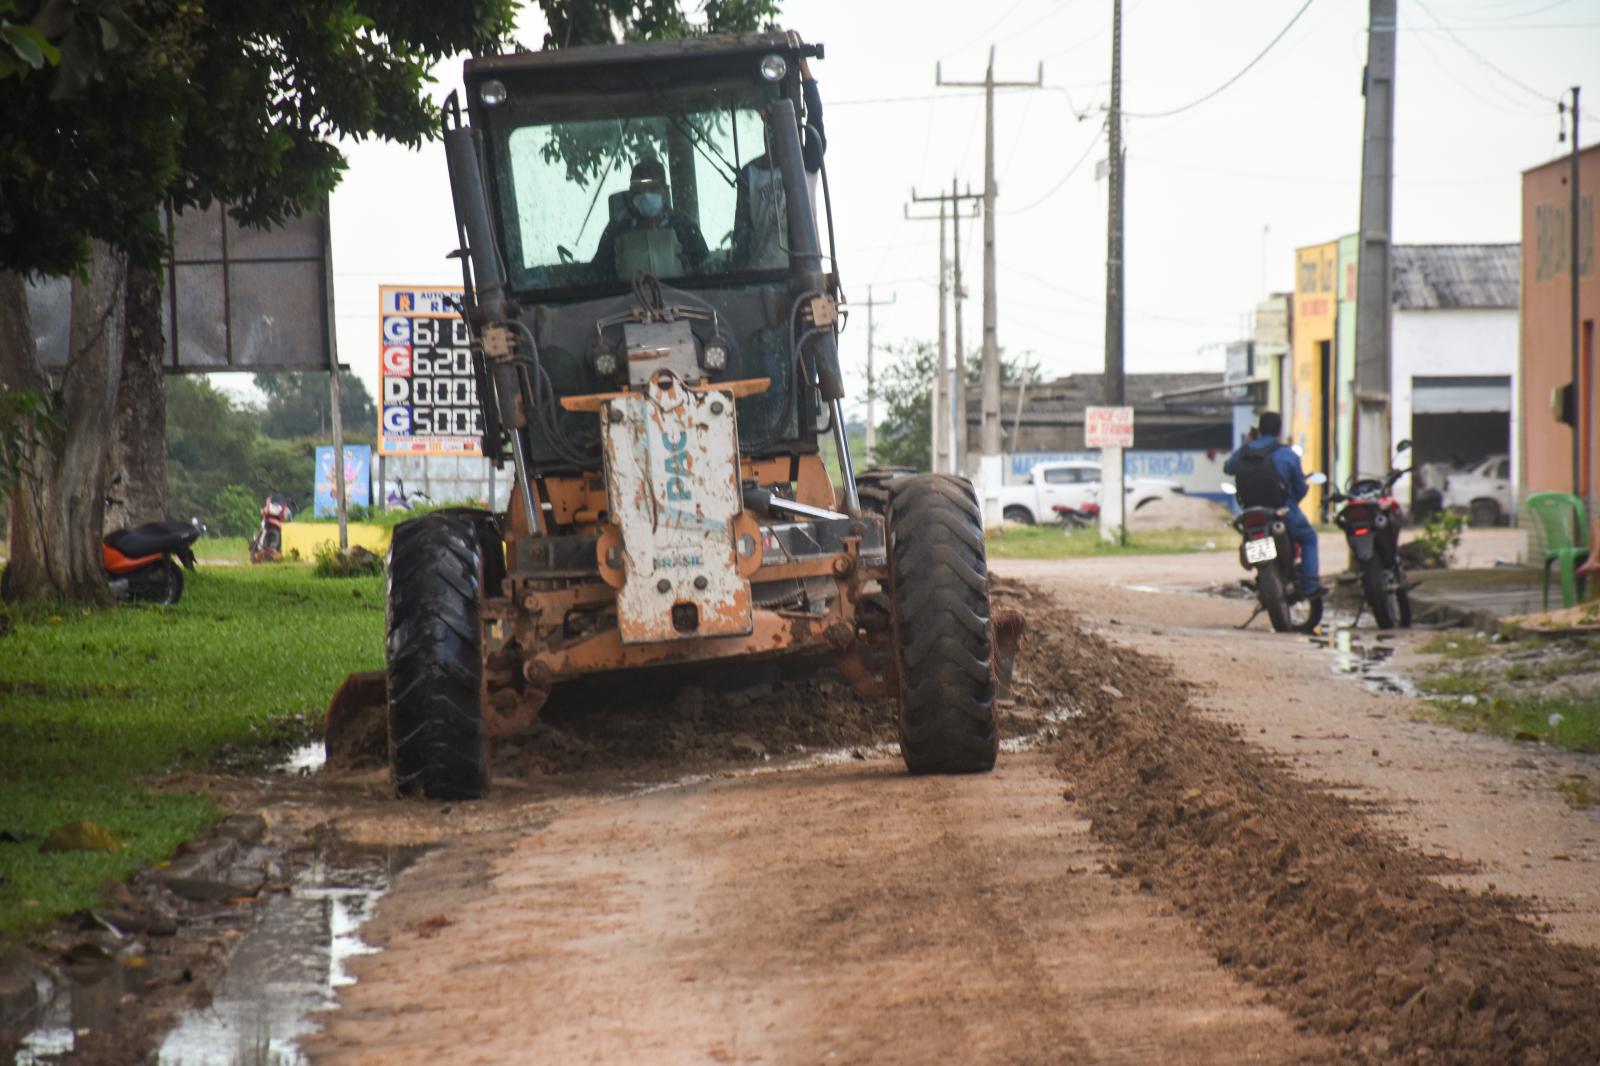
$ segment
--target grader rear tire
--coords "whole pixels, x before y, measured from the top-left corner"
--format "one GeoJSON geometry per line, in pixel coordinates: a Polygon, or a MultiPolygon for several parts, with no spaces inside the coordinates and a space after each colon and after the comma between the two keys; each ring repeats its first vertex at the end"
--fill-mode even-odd
{"type": "Polygon", "coordinates": [[[899,731],[903,759],[914,774],[987,772],[995,766],[998,744],[986,554],[980,507],[969,481],[946,475],[921,475],[894,480],[890,494],[887,519],[894,648],[899,678],[899,731]]]}
{"type": "Polygon", "coordinates": [[[475,522],[461,515],[431,514],[399,525],[394,532],[389,562],[387,662],[390,757],[393,783],[398,796],[418,795],[437,800],[481,799],[489,787],[489,758],[483,715],[485,698],[481,613],[485,564],[475,522]]]}

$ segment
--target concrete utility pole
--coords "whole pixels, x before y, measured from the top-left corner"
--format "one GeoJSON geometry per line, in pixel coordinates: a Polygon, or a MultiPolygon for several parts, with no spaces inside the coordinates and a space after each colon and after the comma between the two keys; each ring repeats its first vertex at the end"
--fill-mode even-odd
{"type": "MultiPolygon", "coordinates": [[[[1581,414],[1578,391],[1580,386],[1580,263],[1582,256],[1580,223],[1581,205],[1580,193],[1579,86],[1572,86],[1571,91],[1571,116],[1572,120],[1569,193],[1570,346],[1570,394],[1572,405],[1572,493],[1583,497],[1582,473],[1583,457],[1579,421],[1581,414]]],[[[1564,111],[1566,106],[1563,101],[1558,107],[1564,111]]]]}
{"type": "MultiPolygon", "coordinates": [[[[1121,0],[1113,0],[1110,100],[1108,115],[1108,211],[1103,405],[1117,408],[1125,405],[1125,346],[1123,166],[1121,95],[1121,0]]],[[[1100,534],[1104,542],[1125,544],[1125,494],[1123,488],[1123,456],[1121,447],[1101,448],[1100,534]]]]}
{"type": "MultiPolygon", "coordinates": [[[[954,359],[954,381],[949,377],[949,367],[944,354],[944,320],[942,302],[945,289],[942,268],[941,273],[940,360],[935,395],[939,396],[947,382],[954,399],[954,440],[940,448],[947,456],[945,465],[940,466],[935,456],[935,469],[941,472],[966,473],[966,435],[967,417],[965,355],[963,331],[962,302],[966,294],[962,282],[960,231],[960,206],[963,201],[980,201],[983,195],[970,191],[960,192],[957,178],[953,177],[950,193],[922,196],[912,191],[912,203],[940,203],[940,215],[936,217],[943,223],[946,204],[949,208],[953,241],[954,359]]],[[[941,423],[949,420],[951,405],[947,399],[939,412],[941,423]]],[[[931,220],[936,216],[911,216],[907,207],[906,218],[917,220],[931,220]]],[[[951,434],[948,428],[941,433],[941,441],[949,442],[951,434]]],[[[943,230],[941,226],[941,269],[944,260],[943,230]]]]}
{"type": "Polygon", "coordinates": [[[1000,450],[1002,434],[1000,402],[1001,380],[998,351],[995,250],[995,199],[997,195],[994,140],[994,90],[998,88],[1043,88],[1043,66],[1041,62],[1035,82],[996,82],[994,75],[994,49],[991,45],[984,81],[980,82],[950,82],[942,79],[942,70],[936,67],[936,85],[942,87],[983,87],[985,91],[984,275],[981,451],[979,478],[986,526],[998,526],[1001,520],[998,494],[1002,479],[1000,450]]]}
{"type": "MultiPolygon", "coordinates": [[[[1113,0],[1110,100],[1108,119],[1108,226],[1103,401],[1106,406],[1121,406],[1125,403],[1123,257],[1123,199],[1124,181],[1121,133],[1121,0],[1113,0]]],[[[1120,525],[1120,508],[1116,524],[1120,525]]]]}
{"type": "Polygon", "coordinates": [[[939,292],[937,360],[930,391],[930,470],[936,473],[951,473],[950,428],[949,405],[945,395],[949,387],[949,359],[947,329],[947,303],[949,295],[949,260],[947,254],[945,223],[948,214],[943,197],[919,198],[913,188],[912,199],[917,202],[932,199],[939,201],[939,213],[935,216],[911,215],[909,203],[902,208],[905,219],[912,221],[937,221],[939,225],[939,292]]]}
{"type": "Polygon", "coordinates": [[[338,360],[335,321],[331,228],[327,199],[322,204],[322,234],[324,254],[323,289],[327,327],[326,344],[329,355],[331,420],[333,439],[335,498],[338,521],[340,550],[345,551],[349,549],[348,530],[348,499],[345,472],[342,409],[341,367],[338,360]]]}
{"type": "Polygon", "coordinates": [[[874,308],[878,306],[889,306],[896,302],[896,298],[892,296],[887,300],[877,300],[873,298],[871,285],[869,285],[866,303],[867,313],[866,412],[865,451],[870,464],[876,445],[876,403],[877,395],[874,360],[875,348],[875,331],[874,308]]]}
{"type": "Polygon", "coordinates": [[[1392,296],[1391,242],[1392,238],[1393,146],[1397,0],[1369,0],[1368,57],[1363,89],[1365,99],[1356,301],[1355,400],[1355,471],[1379,476],[1389,469],[1391,457],[1390,420],[1390,391],[1392,296]]]}

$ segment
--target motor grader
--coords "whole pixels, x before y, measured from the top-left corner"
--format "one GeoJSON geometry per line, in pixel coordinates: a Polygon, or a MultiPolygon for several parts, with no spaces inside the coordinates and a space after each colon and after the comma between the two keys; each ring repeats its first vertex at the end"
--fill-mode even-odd
{"type": "Polygon", "coordinates": [[[897,696],[902,756],[912,773],[989,771],[997,758],[994,652],[981,511],[969,482],[952,476],[854,471],[846,439],[837,338],[843,317],[821,131],[809,118],[800,67],[824,52],[790,34],[770,32],[498,56],[467,61],[464,97],[446,101],[443,137],[452,189],[485,455],[514,469],[513,492],[503,515],[465,509],[431,513],[396,528],[388,563],[387,691],[392,772],[397,792],[439,799],[480,798],[489,787],[489,740],[531,727],[553,686],[592,674],[704,661],[832,653],[844,677],[864,692],[897,696]],[[836,486],[819,451],[830,434],[839,460],[836,486]]]}

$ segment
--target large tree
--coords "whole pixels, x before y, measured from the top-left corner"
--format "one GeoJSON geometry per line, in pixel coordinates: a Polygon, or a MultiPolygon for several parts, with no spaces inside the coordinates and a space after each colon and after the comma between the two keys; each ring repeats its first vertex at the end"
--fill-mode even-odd
{"type": "MultiPolygon", "coordinates": [[[[271,224],[315,205],[333,188],[345,164],[337,140],[375,137],[416,145],[438,128],[428,90],[430,66],[448,56],[499,49],[509,37],[517,0],[280,0],[274,3],[199,4],[188,0],[0,0],[0,110],[14,118],[0,126],[0,387],[44,398],[47,416],[33,419],[30,467],[10,499],[11,591],[20,598],[107,599],[98,553],[119,388],[133,382],[124,408],[159,404],[159,342],[138,312],[151,306],[155,266],[165,245],[157,211],[166,202],[182,208],[223,200],[241,224],[271,224]],[[39,364],[24,299],[25,276],[75,274],[68,367],[54,378],[39,364]]],[[[696,27],[682,0],[539,0],[550,29],[545,47],[688,32],[696,27]]],[[[773,0],[703,0],[700,25],[713,30],[750,28],[777,8],[773,0]]]]}

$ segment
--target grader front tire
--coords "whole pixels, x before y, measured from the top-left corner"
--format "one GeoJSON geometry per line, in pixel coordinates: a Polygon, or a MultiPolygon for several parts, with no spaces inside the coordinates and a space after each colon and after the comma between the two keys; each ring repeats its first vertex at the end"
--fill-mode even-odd
{"type": "Polygon", "coordinates": [[[431,514],[396,526],[389,561],[387,664],[390,747],[393,784],[398,795],[418,795],[437,800],[481,799],[489,787],[489,759],[483,712],[485,698],[481,614],[485,565],[475,524],[463,515],[431,514]]]}
{"type": "Polygon", "coordinates": [[[889,497],[887,523],[894,644],[899,680],[899,731],[903,758],[912,774],[989,772],[996,763],[998,744],[986,552],[980,507],[969,481],[945,475],[921,475],[894,480],[889,497]]]}

